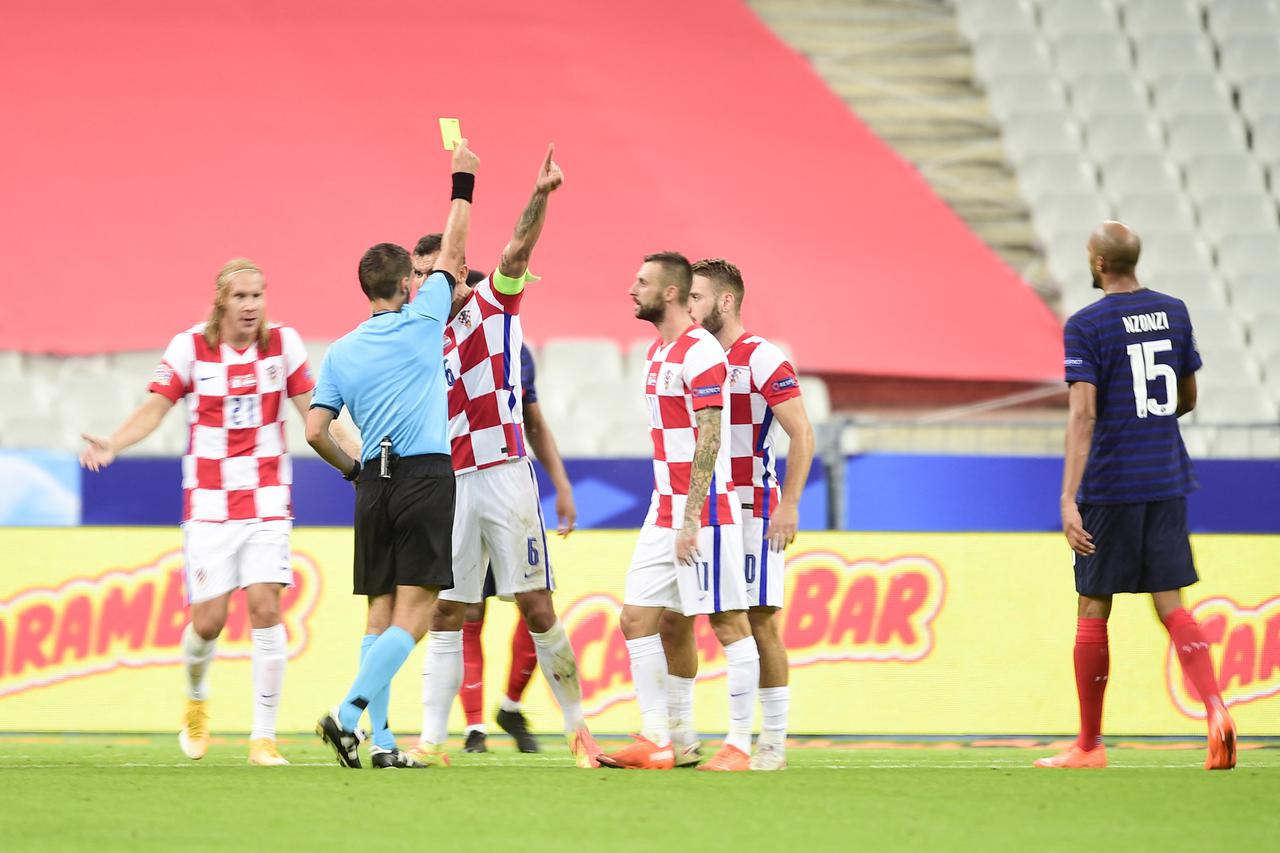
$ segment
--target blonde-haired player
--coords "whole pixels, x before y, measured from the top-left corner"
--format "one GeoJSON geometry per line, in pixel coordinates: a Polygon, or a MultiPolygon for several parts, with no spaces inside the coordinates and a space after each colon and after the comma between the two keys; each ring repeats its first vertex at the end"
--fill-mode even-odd
{"type": "Polygon", "coordinates": [[[218,272],[210,319],[174,336],[152,378],[148,396],[110,437],[87,436],[80,464],[94,472],[111,464],[117,455],[150,435],[177,401],[184,400],[191,435],[182,461],[183,491],[184,578],[192,615],[180,643],[187,677],[188,702],[179,740],[183,752],[192,759],[202,758],[208,749],[207,676],[227,615],[230,596],[237,588],[245,589],[251,626],[254,704],[249,763],[268,766],[288,764],[276,748],[275,727],[287,656],[287,636],[280,619],[280,592],[293,583],[289,536],[292,522],[290,457],[285,448],[286,397],[305,419],[314,385],[302,341],[294,328],[267,323],[264,274],[252,261],[234,258],[218,272]]]}

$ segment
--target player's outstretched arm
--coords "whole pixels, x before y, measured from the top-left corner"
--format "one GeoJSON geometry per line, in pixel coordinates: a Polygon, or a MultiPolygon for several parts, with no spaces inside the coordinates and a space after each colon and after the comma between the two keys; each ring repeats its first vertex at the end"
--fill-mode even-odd
{"type": "Polygon", "coordinates": [[[110,437],[106,438],[82,433],[82,438],[88,443],[80,455],[80,462],[83,467],[96,472],[112,463],[117,455],[129,447],[145,439],[157,428],[173,405],[173,401],[158,393],[150,392],[146,400],[136,408],[110,437]]]}
{"type": "Polygon", "coordinates": [[[707,498],[721,444],[721,432],[722,408],[710,406],[697,410],[696,417],[698,436],[693,456],[688,497],[681,529],[676,539],[676,554],[678,562],[687,563],[695,561],[698,555],[697,542],[701,521],[703,506],[707,498]]]}
{"type": "Polygon", "coordinates": [[[795,540],[798,527],[798,505],[807,481],[815,450],[815,440],[814,433],[801,397],[794,397],[772,406],[774,416],[790,439],[786,472],[779,506],[769,521],[769,527],[766,531],[772,550],[780,553],[795,540]]]}
{"type": "Polygon", "coordinates": [[[506,277],[516,279],[523,277],[528,268],[533,249],[538,240],[545,221],[548,196],[563,183],[563,173],[554,160],[554,144],[550,144],[540,168],[533,193],[514,229],[512,238],[503,250],[498,270],[506,277]]]}
{"type": "Polygon", "coordinates": [[[469,231],[470,215],[475,178],[479,165],[479,158],[468,148],[468,140],[463,138],[453,152],[451,166],[453,177],[453,187],[450,211],[442,237],[441,249],[433,268],[447,272],[457,281],[464,263],[466,243],[469,231]]]}
{"type": "Polygon", "coordinates": [[[1091,534],[1085,530],[1076,500],[1078,492],[1089,455],[1096,419],[1096,386],[1088,382],[1079,381],[1071,383],[1069,391],[1069,411],[1066,432],[1063,483],[1060,502],[1063,531],[1071,548],[1077,553],[1086,556],[1094,553],[1095,549],[1091,534]]]}
{"type": "Polygon", "coordinates": [[[335,418],[334,412],[326,407],[318,405],[306,411],[306,428],[305,433],[308,444],[329,464],[350,479],[360,472],[358,462],[340,447],[331,434],[330,428],[335,418]]]}
{"type": "Polygon", "coordinates": [[[558,521],[558,534],[566,537],[576,526],[576,508],[571,484],[556,442],[538,403],[534,402],[523,405],[524,426],[529,445],[538,461],[546,470],[556,490],[556,510],[558,521]]]}

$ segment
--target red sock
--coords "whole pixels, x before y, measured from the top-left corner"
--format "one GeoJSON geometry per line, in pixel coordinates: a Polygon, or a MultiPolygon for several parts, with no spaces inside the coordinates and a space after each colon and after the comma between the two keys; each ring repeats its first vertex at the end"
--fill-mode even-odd
{"type": "Polygon", "coordinates": [[[466,726],[483,725],[483,673],[484,661],[481,637],[483,622],[464,622],[462,630],[463,640],[463,679],[459,694],[466,719],[466,726]]]}
{"type": "Polygon", "coordinates": [[[1163,622],[1169,633],[1184,673],[1204,702],[1207,714],[1211,712],[1214,704],[1221,705],[1222,701],[1209,650],[1209,645],[1200,626],[1186,609],[1180,608],[1164,617],[1163,622]]]}
{"type": "Polygon", "coordinates": [[[1104,695],[1109,673],[1109,651],[1107,631],[1107,620],[1102,618],[1078,618],[1074,654],[1075,671],[1080,711],[1080,731],[1076,746],[1087,751],[1100,745],[1104,695]]]}
{"type": "Polygon", "coordinates": [[[512,639],[511,667],[508,680],[507,697],[511,702],[519,702],[537,666],[536,648],[526,623],[522,617],[517,624],[512,639]]]}

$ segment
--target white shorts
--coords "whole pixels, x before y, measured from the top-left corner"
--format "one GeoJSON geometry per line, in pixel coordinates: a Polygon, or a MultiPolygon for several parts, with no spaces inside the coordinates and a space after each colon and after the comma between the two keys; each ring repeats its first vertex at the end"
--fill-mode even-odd
{"type": "Polygon", "coordinates": [[[497,594],[507,599],[518,593],[554,588],[554,578],[547,551],[545,530],[536,478],[530,460],[523,458],[516,461],[464,474],[457,478],[452,545],[454,587],[440,592],[440,598],[454,602],[475,603],[482,601],[487,568],[492,571],[497,594]]]}
{"type": "Polygon", "coordinates": [[[697,564],[678,564],[675,555],[676,530],[646,524],[641,531],[626,578],[624,604],[674,610],[689,616],[747,609],[748,603],[744,573],[741,532],[737,525],[708,526],[700,529],[698,541],[699,556],[697,564]]]}
{"type": "Polygon", "coordinates": [[[765,607],[782,608],[784,601],[785,571],[785,553],[771,551],[765,537],[764,519],[748,515],[749,510],[745,510],[742,527],[744,544],[744,566],[748,600],[750,607],[765,607]]]}
{"type": "Polygon", "coordinates": [[[260,522],[212,522],[190,521],[183,524],[184,542],[184,575],[188,602],[194,604],[213,599],[237,589],[260,583],[277,583],[290,587],[294,582],[289,538],[293,523],[286,520],[260,522]]]}

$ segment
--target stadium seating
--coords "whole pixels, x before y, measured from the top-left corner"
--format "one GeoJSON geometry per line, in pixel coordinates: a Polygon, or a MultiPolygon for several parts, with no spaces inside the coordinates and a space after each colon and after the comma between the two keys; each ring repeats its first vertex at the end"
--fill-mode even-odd
{"type": "MultiPolygon", "coordinates": [[[[1207,365],[1197,420],[1276,422],[1280,388],[1280,336],[1269,323],[1280,315],[1280,10],[1274,0],[1040,0],[1006,4],[1019,26],[995,23],[998,14],[971,2],[953,2],[975,52],[975,77],[987,90],[1025,201],[1046,254],[1046,267],[1061,285],[1064,314],[1090,303],[1098,294],[1088,289],[1083,254],[1085,235],[1106,214],[1128,221],[1145,238],[1139,277],[1188,301],[1207,365]]],[[[1222,430],[1222,441],[1239,451],[1243,434],[1222,430]]],[[[1213,453],[1216,436],[1204,444],[1213,453]]]]}

